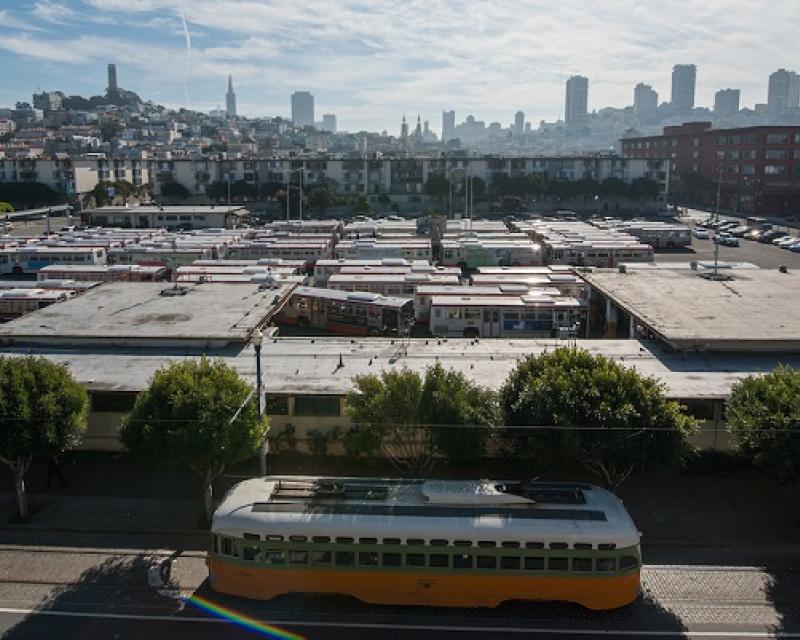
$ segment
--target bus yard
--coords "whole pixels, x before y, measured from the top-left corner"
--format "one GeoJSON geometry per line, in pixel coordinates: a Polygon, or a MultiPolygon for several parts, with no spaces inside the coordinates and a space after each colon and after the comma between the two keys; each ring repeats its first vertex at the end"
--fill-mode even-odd
{"type": "MultiPolygon", "coordinates": [[[[344,405],[358,375],[408,369],[419,373],[438,363],[496,392],[520,359],[570,344],[659,380],[667,397],[683,403],[700,424],[691,444],[706,452],[729,452],[731,447],[724,417],[726,398],[742,376],[768,372],[781,363],[800,369],[800,321],[792,305],[800,296],[795,254],[743,241],[741,248],[720,247],[719,280],[706,242],[690,236],[690,247],[678,243],[687,233],[672,223],[637,228],[610,219],[593,223],[560,219],[448,221],[444,229],[409,220],[305,221],[252,228],[188,230],[79,229],[43,236],[2,238],[0,294],[12,293],[0,329],[0,352],[7,357],[38,355],[65,366],[90,394],[90,413],[82,450],[113,456],[120,450],[119,423],[159,368],[203,355],[221,360],[254,386],[256,357],[263,358],[266,408],[275,438],[291,430],[300,459],[316,465],[311,444],[314,431],[341,432],[355,428],[344,405]],[[255,331],[264,333],[256,356],[255,331]]],[[[718,480],[689,475],[666,478],[650,492],[640,483],[620,492],[647,544],[640,576],[645,595],[621,611],[592,613],[571,604],[525,604],[470,610],[466,624],[459,609],[411,607],[402,616],[390,607],[325,596],[282,596],[266,603],[219,596],[221,603],[315,637],[373,637],[378,633],[431,638],[457,633],[496,637],[556,630],[567,637],[596,632],[599,619],[609,635],[684,637],[768,637],[773,630],[791,628],[798,585],[792,534],[777,515],[783,488],[762,499],[750,495],[762,480],[728,474],[718,501],[697,518],[697,494],[719,491],[718,480]],[[730,512],[749,512],[731,527],[730,512]]],[[[153,583],[153,568],[167,564],[177,586],[192,593],[208,575],[199,540],[188,512],[195,485],[169,476],[167,496],[140,498],[116,494],[139,491],[122,465],[105,498],[82,494],[99,491],[69,474],[79,488],[54,494],[38,519],[41,529],[4,529],[3,543],[30,546],[6,556],[4,592],[0,593],[0,626],[11,620],[34,637],[53,635],[64,614],[62,632],[79,638],[84,611],[96,629],[110,621],[133,637],[140,615],[163,615],[163,635],[213,638],[219,627],[153,583]],[[83,514],[86,537],[86,554],[60,555],[55,545],[69,545],[76,537],[72,513],[83,514]],[[182,549],[171,554],[151,551],[153,547],[182,549]],[[33,610],[53,614],[25,619],[33,610]],[[133,531],[145,518],[150,529],[133,531]]],[[[500,549],[474,552],[508,569],[530,569],[544,552],[500,549]]],[[[329,544],[332,552],[391,560],[393,552],[361,536],[351,551],[329,544]]],[[[320,552],[308,540],[268,549],[295,559],[320,552]]],[[[334,442],[321,465],[334,465],[346,452],[334,442]]],[[[223,482],[226,488],[252,470],[238,467],[223,482]]],[[[297,474],[275,455],[275,472],[297,474]]],[[[623,552],[607,552],[622,568],[623,552]]],[[[464,562],[458,550],[447,562],[464,562]]]]}
{"type": "MultiPolygon", "coordinates": [[[[247,378],[253,378],[250,335],[257,326],[270,338],[263,351],[277,377],[265,381],[275,428],[292,424],[300,436],[315,426],[349,428],[342,403],[356,375],[400,367],[423,367],[438,361],[485,385],[501,378],[520,357],[560,345],[578,344],[636,368],[657,362],[651,373],[708,425],[697,441],[705,448],[727,449],[722,408],[731,386],[741,375],[768,370],[800,350],[800,323],[791,305],[800,295],[795,263],[784,271],[760,267],[746,243],[739,248],[721,248],[717,271],[726,279],[714,280],[705,246],[674,222],[584,221],[562,216],[519,220],[355,219],[345,224],[337,221],[273,222],[260,227],[169,232],[162,229],[87,228],[66,230],[44,237],[5,236],[0,255],[6,273],[0,283],[0,344],[9,354],[40,350],[56,359],[59,349],[70,348],[68,362],[104,409],[91,413],[88,448],[115,449],[119,419],[152,374],[154,364],[203,352],[224,358],[247,378]],[[659,244],[689,237],[693,248],[657,249],[626,231],[637,225],[653,237],[654,229],[663,231],[659,244]],[[107,345],[101,357],[92,346],[107,345]],[[693,364],[681,366],[673,353],[693,364]]],[[[753,246],[789,258],[797,256],[772,247],[753,246]]]]}

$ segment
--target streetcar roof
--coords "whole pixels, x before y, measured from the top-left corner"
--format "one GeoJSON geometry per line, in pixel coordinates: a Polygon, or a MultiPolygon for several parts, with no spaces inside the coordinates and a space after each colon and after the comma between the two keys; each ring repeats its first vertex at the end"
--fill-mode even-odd
{"type": "Polygon", "coordinates": [[[264,535],[300,535],[311,536],[421,539],[518,541],[523,545],[528,541],[604,544],[614,544],[620,548],[639,544],[639,533],[620,500],[609,492],[593,485],[578,483],[531,483],[522,490],[516,482],[481,480],[457,481],[272,476],[239,482],[226,494],[214,515],[212,529],[216,533],[240,537],[245,533],[264,535]]]}

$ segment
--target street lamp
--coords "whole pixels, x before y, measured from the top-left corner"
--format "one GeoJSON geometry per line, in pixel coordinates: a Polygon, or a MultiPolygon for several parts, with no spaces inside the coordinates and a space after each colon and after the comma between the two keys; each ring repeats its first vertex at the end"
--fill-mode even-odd
{"type": "MultiPolygon", "coordinates": [[[[263,332],[257,327],[253,334],[251,341],[254,348],[256,359],[256,386],[258,405],[258,414],[260,420],[263,415],[263,395],[262,380],[261,357],[261,351],[263,340],[263,332]]],[[[267,468],[266,457],[269,448],[267,435],[265,435],[260,454],[260,474],[262,477],[267,475],[267,468]]]]}

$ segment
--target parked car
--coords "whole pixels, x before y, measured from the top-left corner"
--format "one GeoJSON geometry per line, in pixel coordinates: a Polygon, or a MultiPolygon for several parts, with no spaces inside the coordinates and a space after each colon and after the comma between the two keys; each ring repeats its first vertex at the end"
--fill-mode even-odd
{"type": "Polygon", "coordinates": [[[701,228],[695,228],[693,232],[694,237],[698,239],[702,239],[706,240],[710,238],[710,233],[707,229],[701,228]]]}
{"type": "Polygon", "coordinates": [[[785,242],[793,238],[792,236],[788,235],[779,235],[779,236],[775,238],[770,242],[775,245],[779,245],[783,242],[785,242]]]}
{"type": "Polygon", "coordinates": [[[798,243],[791,245],[788,247],[790,251],[800,253],[800,242],[796,242],[798,243]]]}
{"type": "Polygon", "coordinates": [[[745,236],[751,229],[745,225],[739,225],[732,228],[725,230],[731,235],[740,238],[745,236]]]}
{"type": "Polygon", "coordinates": [[[734,247],[739,247],[739,240],[737,237],[724,233],[715,235],[715,242],[719,242],[718,243],[723,246],[734,247]]]}
{"type": "Polygon", "coordinates": [[[777,244],[782,248],[787,248],[796,243],[800,242],[800,237],[789,237],[777,244]]]}
{"type": "Polygon", "coordinates": [[[774,230],[766,230],[761,233],[756,239],[762,243],[771,243],[775,238],[780,236],[781,232],[774,230]]]}

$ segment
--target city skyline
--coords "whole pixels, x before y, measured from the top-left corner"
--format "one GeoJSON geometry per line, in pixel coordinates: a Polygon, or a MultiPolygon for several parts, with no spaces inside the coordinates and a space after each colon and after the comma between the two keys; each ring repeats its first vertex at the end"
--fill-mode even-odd
{"type": "Polygon", "coordinates": [[[713,107],[715,92],[728,87],[740,88],[743,108],[766,102],[768,76],[780,67],[794,68],[784,52],[790,43],[793,8],[789,2],[771,2],[769,16],[743,2],[712,3],[699,9],[688,2],[677,3],[669,16],[655,15],[633,3],[601,3],[599,10],[568,3],[538,16],[538,38],[529,38],[527,10],[545,9],[544,3],[500,4],[489,14],[477,3],[460,12],[453,3],[444,2],[432,11],[412,2],[400,16],[395,5],[374,2],[368,10],[350,1],[338,0],[309,16],[301,2],[292,7],[276,7],[264,2],[250,3],[247,14],[232,1],[196,0],[184,6],[185,30],[178,2],[157,0],[128,3],[120,0],[42,1],[26,6],[0,0],[0,50],[4,50],[6,81],[0,92],[0,105],[27,99],[36,88],[85,95],[103,93],[108,62],[117,64],[119,86],[176,109],[185,106],[204,111],[222,107],[228,73],[236,78],[237,110],[241,115],[290,117],[287,96],[301,88],[314,94],[319,112],[337,113],[339,130],[397,131],[401,113],[419,114],[438,128],[443,110],[455,109],[460,122],[468,113],[508,126],[520,109],[533,124],[564,118],[564,82],[573,74],[590,78],[589,109],[630,106],[634,86],[641,82],[653,87],[663,102],[669,99],[672,68],[675,64],[697,64],[696,106],[713,107]],[[448,34],[432,24],[413,26],[408,15],[418,12],[443,18],[429,21],[448,25],[448,34]],[[747,72],[728,63],[748,47],[747,72]],[[635,14],[638,31],[630,34],[625,23],[635,14]],[[592,48],[576,46],[591,33],[592,48]],[[114,29],[124,29],[123,37],[110,37],[114,29]],[[462,12],[475,18],[467,25],[462,12]]]}

